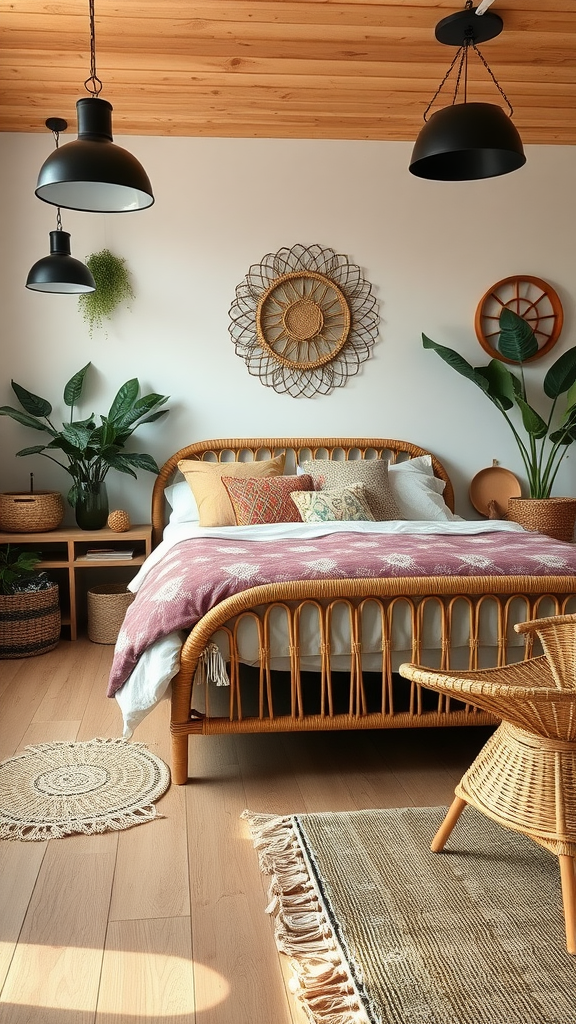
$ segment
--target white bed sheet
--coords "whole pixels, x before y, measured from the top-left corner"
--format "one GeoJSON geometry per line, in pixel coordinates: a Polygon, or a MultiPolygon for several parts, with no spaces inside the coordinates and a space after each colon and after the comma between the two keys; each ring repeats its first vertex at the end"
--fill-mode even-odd
{"type": "MultiPolygon", "coordinates": [[[[162,542],[151,554],[127,587],[136,594],[147,574],[176,543],[196,537],[207,537],[256,542],[282,538],[309,540],[334,532],[349,532],[369,534],[470,535],[493,532],[524,532],[519,524],[497,520],[465,521],[406,521],[395,520],[386,522],[351,522],[266,524],[259,526],[244,526],[200,528],[196,523],[169,524],[165,529],[162,542]]],[[[124,737],[129,738],[138,724],[162,698],[168,696],[171,679],[178,672],[180,650],[186,634],[179,630],[158,641],[144,653],[128,679],[115,695],[122,712],[124,723],[124,737]]],[[[367,671],[377,671],[381,663],[381,639],[376,616],[373,630],[369,629],[363,636],[363,654],[367,671]]],[[[332,664],[335,671],[347,669],[349,662],[349,647],[345,613],[343,609],[341,622],[335,621],[336,642],[334,646],[332,664]]],[[[395,640],[393,658],[395,668],[411,654],[409,618],[403,626],[401,609],[394,625],[395,640]]],[[[286,634],[279,621],[271,634],[272,668],[282,670],[289,668],[286,634]]],[[[302,624],[302,668],[313,670],[319,665],[314,652],[313,612],[302,624]],[[306,642],[310,647],[311,654],[306,654],[306,642]]],[[[258,664],[258,645],[247,625],[240,637],[242,660],[247,664],[258,664]]],[[[432,613],[425,637],[424,651],[436,651],[439,646],[439,632],[432,613]]],[[[455,620],[452,646],[466,648],[467,632],[465,622],[461,623],[462,638],[458,638],[459,623],[455,620]]],[[[221,633],[220,640],[224,658],[227,652],[225,639],[221,633]]],[[[522,646],[522,638],[512,640],[522,646]]]]}

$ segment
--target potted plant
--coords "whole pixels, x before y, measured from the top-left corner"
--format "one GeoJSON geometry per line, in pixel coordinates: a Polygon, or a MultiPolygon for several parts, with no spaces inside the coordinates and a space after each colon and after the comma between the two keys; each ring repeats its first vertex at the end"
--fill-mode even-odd
{"type": "Polygon", "coordinates": [[[139,398],[140,385],[137,378],[130,379],[120,387],[106,416],[100,416],[100,424],[96,425],[94,413],[83,419],[74,419],[75,406],[81,398],[86,372],[92,363],[88,363],[67,382],[63,395],[64,402],[70,409],[70,419],[59,429],[51,422],[52,406],[48,401],[32,393],[12,380],[12,387],[24,411],[8,406],[0,407],[0,415],[7,415],[23,425],[51,435],[48,443],[22,449],[16,456],[42,454],[66,470],[74,480],[67,496],[68,502],[75,509],[77,525],[85,529],[98,529],[105,525],[109,511],[105,483],[105,477],[111,468],[136,478],[136,469],[142,469],[156,474],[160,471],[156,462],[150,455],[124,451],[125,444],[136,429],[143,424],[154,422],[169,411],[161,408],[169,397],[152,393],[139,398]],[[53,456],[58,451],[66,458],[66,464],[53,456]]]}
{"type": "Polygon", "coordinates": [[[7,545],[0,549],[0,659],[28,657],[44,653],[54,648],[60,639],[61,621],[58,597],[58,585],[49,580],[47,573],[36,571],[42,556],[38,552],[23,550],[7,545]]]}
{"type": "Polygon", "coordinates": [[[570,446],[576,439],[576,345],[563,353],[546,373],[542,384],[544,395],[552,402],[546,419],[528,400],[523,364],[538,351],[538,343],[530,324],[512,310],[503,306],[499,319],[500,331],[497,348],[505,358],[518,365],[520,373],[515,373],[501,360],[494,358],[484,367],[474,367],[453,349],[437,344],[422,334],[423,348],[432,349],[451,367],[479,387],[502,414],[513,433],[527,474],[530,499],[544,501],[546,512],[532,504],[528,511],[532,525],[527,524],[521,503],[527,499],[510,499],[509,518],[520,516],[527,528],[550,532],[545,522],[552,510],[552,500],[562,506],[560,531],[563,539],[571,539],[576,515],[576,498],[551,499],[551,492],[560,466],[570,446]],[[565,395],[563,408],[559,408],[558,400],[565,395]]]}
{"type": "Polygon", "coordinates": [[[93,253],[87,257],[86,264],[93,276],[96,286],[95,291],[80,295],[78,301],[83,318],[88,325],[90,337],[92,337],[94,329],[102,327],[104,319],[109,319],[116,308],[124,301],[129,301],[134,295],[125,259],[115,255],[108,249],[104,249],[99,252],[93,253]]]}

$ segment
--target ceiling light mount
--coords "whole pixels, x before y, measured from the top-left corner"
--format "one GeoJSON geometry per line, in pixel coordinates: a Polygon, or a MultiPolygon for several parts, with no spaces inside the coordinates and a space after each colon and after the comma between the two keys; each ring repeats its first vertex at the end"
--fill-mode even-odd
{"type": "Polygon", "coordinates": [[[409,170],[417,176],[434,180],[470,180],[501,175],[517,169],[526,161],[520,137],[511,119],[514,109],[477,45],[499,35],[503,28],[503,20],[491,11],[478,18],[471,0],[467,0],[464,10],[445,17],[436,25],[435,36],[440,43],[458,47],[456,54],[423,115],[425,124],[416,141],[412,155],[409,170]],[[468,101],[468,66],[471,53],[479,59],[508,107],[509,115],[499,105],[468,101]],[[427,116],[454,71],[455,81],[451,104],[427,116]]]}
{"type": "Polygon", "coordinates": [[[435,36],[438,41],[445,44],[460,47],[466,39],[471,43],[482,43],[498,36],[503,31],[503,21],[500,16],[492,12],[488,12],[480,18],[477,17],[471,2],[463,11],[459,11],[445,17],[436,25],[435,36]]]}

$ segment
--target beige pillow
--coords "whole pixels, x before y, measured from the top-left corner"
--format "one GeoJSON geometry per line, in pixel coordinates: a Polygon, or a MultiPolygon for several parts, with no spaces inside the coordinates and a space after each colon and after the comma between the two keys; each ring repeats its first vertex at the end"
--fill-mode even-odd
{"type": "Polygon", "coordinates": [[[236,526],[236,519],[230,499],[222,480],[223,475],[244,478],[253,477],[258,478],[282,475],[285,461],[285,453],[270,460],[246,462],[215,463],[191,460],[180,460],[178,467],[184,476],[195,498],[199,514],[199,523],[200,527],[213,526],[236,526]]]}
{"type": "Polygon", "coordinates": [[[315,491],[299,491],[291,493],[291,498],[296,505],[304,522],[349,521],[373,521],[374,519],[366,498],[364,484],[352,484],[349,488],[330,489],[315,491]]]}
{"type": "Polygon", "coordinates": [[[403,515],[394,496],[388,475],[388,462],[380,459],[334,460],[316,459],[302,462],[301,467],[304,473],[311,475],[318,490],[347,487],[355,483],[361,483],[365,486],[366,498],[375,521],[382,521],[402,519],[403,515]]]}

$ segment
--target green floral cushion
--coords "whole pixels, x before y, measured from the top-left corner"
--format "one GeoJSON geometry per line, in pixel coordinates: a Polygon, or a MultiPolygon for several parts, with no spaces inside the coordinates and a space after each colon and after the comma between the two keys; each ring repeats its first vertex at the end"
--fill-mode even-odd
{"type": "Polygon", "coordinates": [[[347,521],[360,521],[375,520],[367,501],[364,485],[353,483],[350,487],[317,491],[300,491],[291,493],[291,498],[296,505],[304,522],[347,521]]]}

